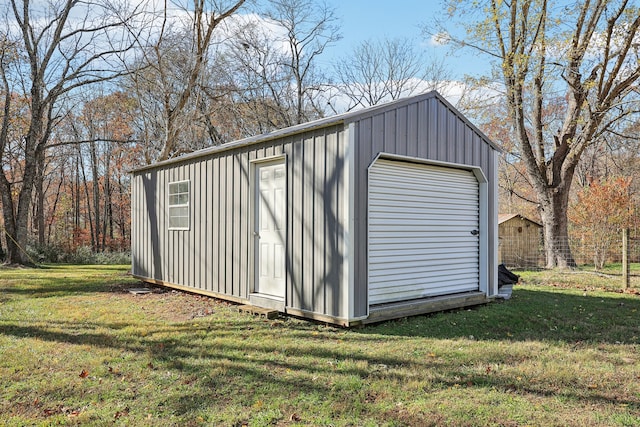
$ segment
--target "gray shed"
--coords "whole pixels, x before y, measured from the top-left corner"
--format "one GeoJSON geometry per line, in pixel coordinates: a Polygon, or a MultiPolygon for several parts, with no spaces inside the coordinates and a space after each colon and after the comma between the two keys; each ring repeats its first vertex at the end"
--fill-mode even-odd
{"type": "Polygon", "coordinates": [[[346,326],[483,303],[497,293],[497,148],[437,92],[431,92],[381,105],[319,120],[191,153],[184,156],[134,170],[132,184],[132,274],[145,281],[346,326]]]}

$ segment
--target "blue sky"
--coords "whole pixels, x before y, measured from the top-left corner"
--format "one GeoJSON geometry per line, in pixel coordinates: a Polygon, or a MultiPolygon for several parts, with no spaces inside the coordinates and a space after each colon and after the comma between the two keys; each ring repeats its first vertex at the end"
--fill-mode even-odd
{"type": "Polygon", "coordinates": [[[469,52],[464,56],[451,56],[448,48],[443,46],[434,46],[422,32],[421,28],[435,16],[443,14],[443,7],[440,0],[327,0],[328,4],[336,9],[336,13],[342,20],[342,31],[343,39],[327,52],[324,59],[329,62],[345,54],[361,42],[368,39],[403,37],[413,39],[417,47],[439,58],[445,58],[445,64],[455,79],[460,79],[466,74],[476,75],[478,71],[488,71],[488,64],[481,58],[468,56],[469,52]]]}

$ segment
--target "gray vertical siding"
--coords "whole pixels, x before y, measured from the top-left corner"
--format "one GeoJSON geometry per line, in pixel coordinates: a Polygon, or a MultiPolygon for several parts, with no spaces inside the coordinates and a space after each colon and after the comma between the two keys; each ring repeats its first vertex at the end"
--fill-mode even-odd
{"type": "Polygon", "coordinates": [[[251,267],[253,254],[250,210],[253,206],[250,182],[251,161],[282,155],[287,157],[287,286],[286,303],[289,307],[334,317],[346,317],[339,302],[344,252],[341,246],[345,211],[339,202],[344,199],[344,138],[342,124],[328,127],[263,143],[213,153],[208,155],[134,172],[132,188],[132,231],[133,273],[139,277],[192,288],[197,291],[220,294],[246,301],[253,285],[251,267]],[[169,230],[167,224],[168,182],[190,180],[190,230],[169,230]]]}
{"type": "MultiPolygon", "coordinates": [[[[342,319],[351,317],[342,299],[350,293],[343,278],[350,276],[345,269],[346,246],[354,247],[352,271],[354,319],[367,315],[367,168],[379,152],[481,167],[489,182],[490,247],[497,232],[492,223],[497,216],[496,166],[493,148],[488,140],[437,94],[431,93],[386,105],[327,119],[205,151],[180,159],[135,171],[132,183],[132,269],[135,276],[192,288],[197,291],[225,295],[237,300],[248,300],[254,281],[251,269],[253,259],[251,161],[285,155],[287,164],[286,288],[285,305],[290,308],[342,319]],[[191,183],[190,229],[186,231],[169,230],[167,224],[168,182],[188,179],[191,183]],[[353,229],[348,230],[349,242],[344,241],[349,206],[344,205],[349,198],[353,198],[353,229]],[[345,195],[347,168],[353,168],[353,194],[345,195]],[[348,149],[345,130],[351,125],[353,146],[348,149]],[[346,162],[347,151],[353,157],[346,162]]],[[[495,250],[489,247],[489,282],[494,280],[495,250]]]]}
{"type": "Polygon", "coordinates": [[[344,198],[344,134],[342,126],[334,126],[294,138],[284,146],[290,150],[288,162],[288,220],[287,269],[288,273],[287,294],[287,305],[302,310],[338,317],[346,317],[347,313],[342,312],[340,301],[340,289],[344,284],[340,282],[345,255],[341,239],[345,220],[343,207],[337,202],[344,198]]]}
{"type": "MultiPolygon", "coordinates": [[[[365,316],[368,310],[367,257],[367,200],[368,190],[367,173],[368,167],[378,154],[382,152],[425,159],[476,166],[480,167],[489,181],[489,227],[492,234],[489,238],[490,246],[497,231],[493,225],[492,218],[497,218],[494,201],[497,196],[494,179],[496,165],[492,154],[494,149],[484,137],[449,105],[439,97],[433,96],[414,100],[404,105],[397,105],[390,111],[375,111],[354,120],[355,144],[354,151],[355,163],[354,204],[355,214],[354,246],[356,251],[355,258],[355,282],[354,287],[355,317],[365,316]]],[[[489,267],[497,262],[490,247],[489,267]]],[[[494,268],[489,268],[489,283],[493,282],[494,268]]]]}

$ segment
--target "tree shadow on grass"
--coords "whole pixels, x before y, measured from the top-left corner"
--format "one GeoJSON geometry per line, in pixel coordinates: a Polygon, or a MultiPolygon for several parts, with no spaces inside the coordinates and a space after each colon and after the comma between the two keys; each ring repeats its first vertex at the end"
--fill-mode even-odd
{"type": "MultiPolygon", "coordinates": [[[[364,399],[367,384],[380,380],[401,384],[421,377],[435,389],[450,388],[466,388],[475,393],[491,390],[509,394],[529,395],[545,398],[558,398],[579,401],[586,405],[625,405],[632,414],[640,412],[640,401],[628,396],[617,396],[583,386],[554,388],[545,382],[522,382],[515,373],[497,375],[469,372],[470,367],[477,363],[500,363],[507,366],[520,364],[518,357],[511,359],[508,353],[485,351],[476,362],[469,358],[470,366],[461,366],[459,359],[414,357],[404,352],[390,353],[372,350],[381,337],[367,336],[365,340],[360,332],[347,334],[346,343],[331,344],[337,331],[328,329],[316,334],[313,327],[301,323],[290,329],[284,326],[280,338],[273,339],[274,330],[269,324],[253,318],[229,321],[219,321],[195,325],[191,323],[151,324],[143,338],[129,333],[119,337],[117,332],[130,326],[123,323],[88,325],[87,331],[77,335],[77,326],[70,322],[63,333],[39,333],[39,338],[52,341],[113,348],[136,353],[141,360],[149,360],[154,369],[181,373],[183,379],[160,405],[180,417],[196,413],[211,404],[245,406],[248,414],[255,413],[250,408],[253,403],[277,397],[282,393],[298,396],[322,396],[330,399],[343,394],[341,381],[348,382],[350,378],[361,378],[363,388],[354,390],[353,399],[364,399]],[[353,351],[363,344],[370,346],[363,352],[353,351]],[[196,387],[189,386],[191,380],[201,383],[196,387]],[[95,332],[105,328],[114,333],[95,332]]],[[[38,333],[37,328],[33,330],[11,329],[11,334],[38,333]]],[[[483,310],[463,310],[457,314],[469,316],[483,310]]],[[[459,334],[444,333],[438,338],[457,338],[459,334]]],[[[533,335],[524,333],[518,339],[531,340],[533,335]]],[[[403,337],[399,337],[398,348],[404,348],[403,337]]],[[[517,339],[515,330],[508,339],[517,339]]],[[[456,313],[443,313],[444,318],[456,313]]],[[[583,381],[577,375],[573,381],[583,381]]],[[[590,304],[580,304],[581,309],[590,304]]]]}
{"type": "MultiPolygon", "coordinates": [[[[370,374],[369,366],[381,365],[390,366],[400,365],[403,361],[392,355],[371,356],[359,355],[350,356],[342,349],[329,345],[317,345],[316,341],[302,342],[290,336],[283,340],[273,339],[274,333],[286,333],[282,326],[276,331],[254,318],[229,321],[198,320],[197,325],[190,322],[170,324],[151,322],[145,324],[144,336],[135,333],[129,328],[141,326],[127,323],[44,321],[26,321],[0,322],[0,334],[21,339],[34,339],[54,344],[77,345],[79,352],[88,354],[88,360],[99,357],[104,365],[93,369],[90,376],[109,378],[112,366],[123,372],[137,370],[141,366],[148,366],[140,384],[155,383],[156,387],[166,387],[165,392],[154,396],[155,410],[187,418],[207,407],[245,406],[248,414],[256,411],[250,408],[257,400],[267,401],[281,395],[325,397],[334,392],[344,378],[367,378],[370,374]],[[100,349],[99,356],[90,356],[92,349],[100,349]],[[349,358],[363,363],[343,363],[349,358]],[[177,380],[166,381],[170,372],[177,380]],[[122,354],[130,354],[125,363],[122,354]]],[[[74,349],[39,345],[29,353],[35,356],[48,353],[47,349],[58,348],[61,355],[74,349]]],[[[55,394],[60,396],[76,392],[72,390],[55,394]]],[[[36,389],[32,392],[36,396],[43,391],[36,389]]],[[[396,381],[403,381],[403,377],[393,373],[397,376],[396,381]]]]}
{"type": "Polygon", "coordinates": [[[554,292],[520,287],[515,290],[511,299],[478,307],[391,321],[358,330],[362,335],[379,334],[391,336],[422,337],[445,339],[460,339],[495,340],[561,342],[572,344],[583,342],[610,344],[640,344],[640,297],[633,295],[612,294],[611,297],[579,291],[554,292]]]}
{"type": "Polygon", "coordinates": [[[98,277],[86,278],[74,278],[61,276],[46,278],[28,279],[24,277],[8,278],[4,274],[0,282],[0,298],[7,300],[10,295],[23,296],[30,298],[47,298],[81,294],[125,292],[130,288],[137,288],[148,287],[150,286],[125,274],[118,276],[111,276],[103,278],[98,277]],[[15,281],[19,281],[29,280],[28,284],[25,285],[21,283],[17,284],[11,283],[15,281]]]}
{"type": "MultiPolygon", "coordinates": [[[[151,395],[153,409],[186,421],[210,407],[229,413],[229,408],[244,408],[238,419],[251,419],[259,411],[252,407],[255,403],[284,396],[281,408],[292,408],[298,398],[298,404],[328,400],[340,405],[349,395],[349,402],[366,405],[370,384],[402,384],[424,382],[426,392],[461,387],[474,394],[495,391],[523,396],[558,397],[581,402],[581,406],[609,404],[626,405],[634,413],[640,411],[639,400],[628,396],[613,397],[603,391],[563,386],[554,390],[549,383],[519,382],[516,371],[496,375],[479,373],[473,364],[498,363],[517,366],[519,360],[511,358],[508,347],[468,355],[465,367],[457,357],[431,357],[412,355],[412,349],[424,350],[425,338],[474,340],[560,341],[574,344],[581,341],[601,343],[632,342],[632,337],[639,335],[640,299],[584,295],[580,293],[559,293],[521,288],[515,291],[512,300],[471,309],[407,319],[350,331],[294,320],[269,321],[249,316],[233,315],[221,307],[214,316],[187,322],[168,323],[158,319],[75,322],[61,319],[61,311],[54,320],[24,319],[1,322],[0,335],[39,340],[49,343],[78,345],[90,355],[92,348],[101,349],[102,371],[90,374],[108,378],[110,366],[136,371],[134,366],[147,366],[151,372],[140,380],[140,390],[147,384],[167,388],[159,395],[151,395]],[[122,357],[123,352],[133,353],[125,362],[122,357]]],[[[388,413],[384,421],[401,420],[401,415],[388,413]]],[[[569,381],[581,381],[579,373],[569,373],[569,381]]],[[[348,408],[336,413],[336,417],[348,417],[348,408]]],[[[140,305],[153,304],[150,300],[140,299],[140,305]]],[[[130,383],[138,379],[126,378],[130,383]]]]}

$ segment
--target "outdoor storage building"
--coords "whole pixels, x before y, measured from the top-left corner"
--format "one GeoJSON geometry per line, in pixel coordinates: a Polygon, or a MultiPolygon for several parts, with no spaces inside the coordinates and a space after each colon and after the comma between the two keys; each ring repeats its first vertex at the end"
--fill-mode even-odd
{"type": "Polygon", "coordinates": [[[498,229],[499,245],[498,262],[511,268],[530,267],[542,267],[544,260],[542,225],[539,223],[519,214],[498,214],[498,229]]]}
{"type": "Polygon", "coordinates": [[[437,92],[432,92],[320,120],[203,150],[135,170],[132,179],[132,271],[137,278],[150,282],[347,326],[487,302],[497,293],[497,148],[437,92]]]}

